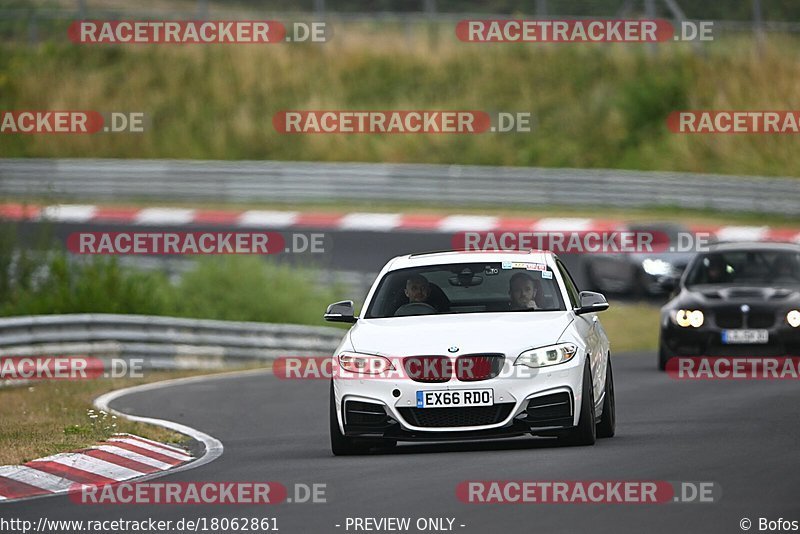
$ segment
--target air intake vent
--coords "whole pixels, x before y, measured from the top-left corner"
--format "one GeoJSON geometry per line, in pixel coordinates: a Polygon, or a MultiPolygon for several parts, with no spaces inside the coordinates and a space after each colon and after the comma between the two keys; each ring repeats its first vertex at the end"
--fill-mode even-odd
{"type": "Polygon", "coordinates": [[[452,427],[482,426],[499,423],[509,416],[515,403],[502,403],[491,406],[451,408],[399,408],[400,415],[411,425],[421,427],[435,427],[439,428],[452,427]]]}

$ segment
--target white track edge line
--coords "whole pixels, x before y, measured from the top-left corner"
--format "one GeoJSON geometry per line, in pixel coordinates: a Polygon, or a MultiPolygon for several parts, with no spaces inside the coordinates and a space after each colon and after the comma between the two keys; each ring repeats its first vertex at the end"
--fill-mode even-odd
{"type": "MultiPolygon", "coordinates": [[[[99,396],[93,402],[94,407],[133,421],[163,427],[188,436],[202,443],[205,448],[205,453],[200,457],[190,462],[168,470],[155,472],[131,479],[130,483],[145,481],[196,468],[216,460],[223,454],[224,446],[220,440],[193,428],[173,421],[131,415],[111,409],[108,404],[125,395],[154,390],[172,386],[211,380],[230,378],[268,372],[272,369],[259,368],[247,370],[173,379],[139,385],[112,391],[99,396]]],[[[67,494],[66,491],[41,494],[17,499],[0,499],[0,503],[9,504],[67,494]]]]}

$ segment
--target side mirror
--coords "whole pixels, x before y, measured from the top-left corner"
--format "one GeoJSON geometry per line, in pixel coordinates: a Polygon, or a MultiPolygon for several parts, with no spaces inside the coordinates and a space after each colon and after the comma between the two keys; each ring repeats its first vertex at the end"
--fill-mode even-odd
{"type": "Polygon", "coordinates": [[[323,318],[327,321],[332,322],[355,323],[358,318],[354,316],[354,305],[353,301],[350,300],[346,301],[342,301],[334,303],[328,306],[323,318]]]}
{"type": "Polygon", "coordinates": [[[610,307],[604,295],[600,293],[588,291],[583,291],[579,293],[580,306],[573,311],[578,315],[587,313],[604,311],[610,307]]]}

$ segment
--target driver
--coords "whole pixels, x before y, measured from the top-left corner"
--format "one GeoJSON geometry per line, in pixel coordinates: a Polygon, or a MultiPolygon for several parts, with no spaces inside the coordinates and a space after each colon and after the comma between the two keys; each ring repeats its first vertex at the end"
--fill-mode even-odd
{"type": "Polygon", "coordinates": [[[426,302],[430,294],[430,285],[427,279],[422,274],[415,274],[408,278],[405,289],[405,295],[409,298],[409,303],[426,302]]]}
{"type": "Polygon", "coordinates": [[[509,294],[511,310],[515,310],[539,309],[539,306],[535,303],[535,298],[538,292],[538,285],[534,279],[526,273],[519,272],[513,275],[510,280],[509,294]]]}
{"type": "Polygon", "coordinates": [[[407,279],[404,293],[409,302],[401,305],[395,312],[395,316],[416,315],[423,315],[438,312],[437,308],[430,304],[427,300],[430,295],[431,288],[430,284],[426,278],[419,274],[415,274],[407,279]]]}
{"type": "Polygon", "coordinates": [[[707,283],[712,284],[722,283],[726,282],[728,277],[727,272],[727,267],[725,261],[719,256],[710,256],[707,260],[707,283]]]}

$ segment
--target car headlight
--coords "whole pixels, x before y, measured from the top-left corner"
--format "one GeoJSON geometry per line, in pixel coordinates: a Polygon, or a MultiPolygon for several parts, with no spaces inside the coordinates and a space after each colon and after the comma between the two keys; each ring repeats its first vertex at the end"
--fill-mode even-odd
{"type": "Polygon", "coordinates": [[[643,270],[648,274],[654,276],[664,276],[670,274],[672,271],[672,267],[670,263],[660,259],[647,258],[643,260],[642,265],[643,270]]]}
{"type": "Polygon", "coordinates": [[[786,318],[789,325],[794,328],[800,327],[800,310],[794,310],[788,311],[786,318]]]}
{"type": "Polygon", "coordinates": [[[675,322],[678,326],[685,327],[692,327],[699,328],[704,322],[704,315],[702,311],[698,310],[688,310],[680,309],[675,312],[674,317],[675,322]]]}
{"type": "Polygon", "coordinates": [[[571,360],[576,354],[578,349],[576,345],[571,343],[562,343],[560,344],[546,346],[528,350],[521,353],[515,361],[515,365],[524,365],[533,368],[537,368],[564,363],[571,360]]]}
{"type": "Polygon", "coordinates": [[[394,370],[394,367],[389,359],[382,356],[349,352],[344,352],[339,354],[338,359],[340,366],[345,370],[353,373],[364,374],[380,374],[390,370],[394,370]]]}

